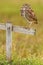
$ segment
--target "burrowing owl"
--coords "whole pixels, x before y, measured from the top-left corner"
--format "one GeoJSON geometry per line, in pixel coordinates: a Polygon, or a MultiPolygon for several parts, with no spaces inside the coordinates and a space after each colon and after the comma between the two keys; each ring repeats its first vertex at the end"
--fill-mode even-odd
{"type": "Polygon", "coordinates": [[[30,5],[26,4],[24,4],[21,8],[21,16],[22,16],[26,19],[29,24],[30,22],[30,25],[33,23],[37,24],[38,22],[37,23],[37,18],[35,14],[30,5]]]}

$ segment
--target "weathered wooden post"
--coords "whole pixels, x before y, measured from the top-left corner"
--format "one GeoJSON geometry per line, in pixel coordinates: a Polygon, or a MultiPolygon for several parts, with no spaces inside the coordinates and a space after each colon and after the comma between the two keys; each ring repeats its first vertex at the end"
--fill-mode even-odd
{"type": "Polygon", "coordinates": [[[3,24],[5,23],[0,23],[0,30],[6,30],[6,57],[8,61],[9,61],[13,60],[11,59],[11,55],[12,43],[12,31],[15,32],[26,34],[33,35],[35,35],[36,30],[32,29],[26,29],[20,26],[15,26],[8,22],[9,23],[3,24]]]}
{"type": "Polygon", "coordinates": [[[10,23],[6,23],[6,57],[9,62],[11,59],[11,54],[12,42],[12,24],[10,23]]]}

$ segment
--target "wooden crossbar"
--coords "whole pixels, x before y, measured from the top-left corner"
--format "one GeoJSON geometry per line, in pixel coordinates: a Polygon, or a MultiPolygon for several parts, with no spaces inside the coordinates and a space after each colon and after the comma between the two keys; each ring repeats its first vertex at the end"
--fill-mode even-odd
{"type": "Polygon", "coordinates": [[[1,23],[0,24],[0,30],[6,30],[6,57],[8,61],[11,60],[11,54],[12,42],[12,31],[15,32],[19,32],[20,33],[33,35],[35,34],[35,30],[31,29],[26,29],[20,26],[15,26],[10,23],[5,23],[7,24],[1,23]]]}

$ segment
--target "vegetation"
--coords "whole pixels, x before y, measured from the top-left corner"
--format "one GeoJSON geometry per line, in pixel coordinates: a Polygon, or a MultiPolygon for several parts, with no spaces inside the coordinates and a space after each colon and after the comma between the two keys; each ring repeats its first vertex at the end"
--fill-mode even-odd
{"type": "Polygon", "coordinates": [[[43,61],[41,59],[37,58],[32,58],[34,57],[30,58],[24,58],[20,59],[20,58],[13,60],[9,62],[5,59],[1,57],[0,64],[1,65],[43,65],[43,61]],[[3,60],[3,61],[2,62],[2,60],[3,60]]]}
{"type": "MultiPolygon", "coordinates": [[[[7,21],[11,21],[13,25],[17,25],[22,26],[29,28],[29,25],[26,20],[22,17],[21,17],[20,13],[20,9],[23,4],[26,3],[30,4],[33,9],[35,12],[38,19],[38,24],[36,25],[33,24],[32,27],[35,28],[36,28],[37,32],[36,30],[36,35],[33,36],[29,35],[22,34],[18,33],[12,32],[13,36],[11,37],[13,38],[12,41],[12,58],[13,62],[12,60],[12,65],[43,65],[43,61],[42,63],[43,57],[43,0],[0,0],[0,23],[3,23],[1,22],[6,23],[7,21]],[[25,58],[27,59],[24,59],[25,58]]],[[[6,39],[5,41],[6,38],[5,31],[0,30],[0,65],[9,65],[8,61],[6,59],[6,49],[5,44],[6,46],[6,39]]]]}

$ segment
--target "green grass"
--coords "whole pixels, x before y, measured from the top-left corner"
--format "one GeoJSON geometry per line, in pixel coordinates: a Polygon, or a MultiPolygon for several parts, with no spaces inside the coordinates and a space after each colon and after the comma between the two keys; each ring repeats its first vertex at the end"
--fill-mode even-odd
{"type": "Polygon", "coordinates": [[[0,65],[43,65],[43,60],[42,60],[39,58],[26,58],[18,59],[20,58],[16,59],[15,59],[9,62],[5,59],[4,59],[1,57],[3,60],[4,61],[0,60],[0,65]]]}

